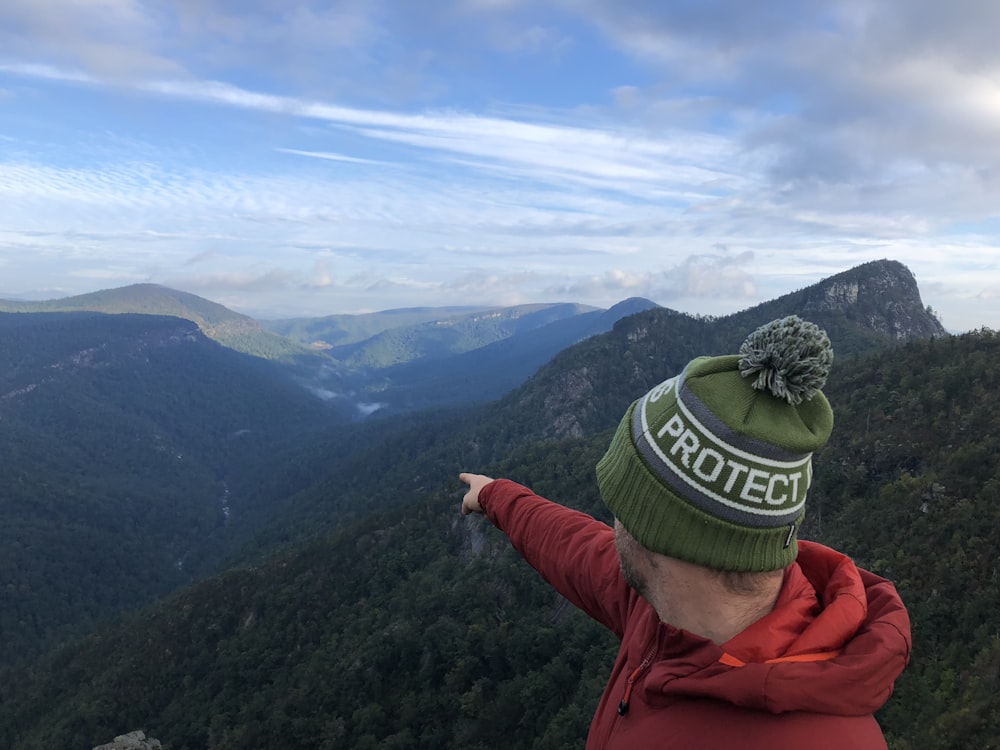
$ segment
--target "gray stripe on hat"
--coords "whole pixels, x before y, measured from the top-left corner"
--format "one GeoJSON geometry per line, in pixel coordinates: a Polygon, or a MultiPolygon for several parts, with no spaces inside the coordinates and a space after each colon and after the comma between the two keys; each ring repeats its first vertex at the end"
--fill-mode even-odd
{"type": "Polygon", "coordinates": [[[799,461],[807,454],[793,452],[759,439],[737,433],[728,426],[713,412],[703,402],[687,385],[682,375],[677,397],[691,414],[703,425],[706,430],[716,436],[719,440],[747,453],[766,459],[778,461],[799,461]]]}

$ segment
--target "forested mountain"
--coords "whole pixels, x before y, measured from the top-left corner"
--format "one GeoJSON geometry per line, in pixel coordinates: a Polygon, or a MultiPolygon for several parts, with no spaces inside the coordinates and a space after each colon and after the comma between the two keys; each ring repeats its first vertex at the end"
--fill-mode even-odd
{"type": "Polygon", "coordinates": [[[232,515],[241,521],[245,510],[230,489],[268,453],[296,436],[346,420],[276,373],[268,362],[238,354],[207,339],[193,323],[170,317],[84,313],[0,313],[0,538],[0,663],[27,656],[67,635],[85,632],[96,622],[148,602],[187,581],[218,554],[232,515]]]}
{"type": "Polygon", "coordinates": [[[0,671],[0,747],[84,746],[141,726],[170,748],[335,747],[486,748],[579,747],[615,649],[609,636],[556,598],[481,519],[464,519],[458,513],[460,469],[510,476],[605,519],[592,470],[628,402],[696,355],[734,351],[751,329],[775,317],[798,312],[828,328],[837,357],[827,392],[838,416],[833,441],[818,457],[806,536],[836,543],[878,572],[899,578],[901,592],[914,609],[917,652],[896,699],[881,715],[895,748],[948,747],[951,735],[974,739],[993,728],[950,710],[959,696],[988,713],[994,699],[992,631],[973,624],[997,596],[986,569],[996,530],[971,526],[996,490],[996,446],[982,433],[998,416],[994,377],[1000,345],[992,332],[949,338],[923,304],[906,267],[883,261],[727,318],[695,318],[659,308],[624,318],[610,331],[567,349],[520,387],[493,405],[367,421],[258,454],[233,491],[249,511],[274,514],[269,524],[238,556],[243,565],[164,599],[149,610],[30,663],[0,671]],[[954,603],[943,579],[949,569],[972,595],[954,603]],[[957,606],[955,639],[946,638],[943,618],[950,605],[957,606]],[[962,479],[965,462],[977,463],[971,480],[962,479]]]}
{"type": "Polygon", "coordinates": [[[326,349],[354,344],[372,338],[386,331],[429,323],[443,319],[481,312],[485,307],[444,306],[440,307],[400,308],[369,313],[337,314],[318,317],[306,317],[283,319],[264,319],[259,322],[266,329],[304,345],[318,349],[326,349]]]}
{"type": "MultiPolygon", "coordinates": [[[[554,596],[483,519],[460,516],[459,456],[429,467],[424,486],[408,489],[392,512],[377,513],[268,564],[234,570],[173,597],[155,608],[24,668],[0,674],[0,741],[13,748],[68,746],[77,738],[104,737],[127,728],[144,727],[173,748],[248,747],[579,748],[614,652],[613,638],[554,596]]],[[[915,640],[913,660],[880,718],[893,749],[986,747],[999,730],[996,637],[992,623],[1000,598],[993,553],[1000,541],[997,518],[1000,440],[992,428],[1000,414],[997,386],[1000,336],[985,332],[914,343],[860,358],[836,369],[826,391],[837,414],[834,440],[816,456],[816,482],[810,496],[805,536],[834,544],[874,571],[893,577],[912,614],[915,640]]],[[[498,462],[472,468],[518,478],[542,493],[605,518],[593,481],[593,466],[611,435],[530,443],[498,462]]],[[[453,452],[477,451],[465,435],[453,452]]]]}
{"type": "MultiPolygon", "coordinates": [[[[516,387],[558,352],[589,337],[607,331],[621,318],[657,306],[648,300],[634,298],[604,310],[576,304],[536,304],[472,310],[451,308],[427,309],[400,310],[360,315],[264,322],[266,326],[323,351],[335,365],[332,390],[350,394],[364,413],[394,414],[491,401],[516,387]]],[[[314,384],[321,387],[328,378],[320,372],[314,384]]]]}
{"type": "MultiPolygon", "coordinates": [[[[364,338],[336,343],[346,333],[342,326],[327,332],[314,331],[324,336],[318,342],[330,356],[352,368],[379,369],[413,361],[442,359],[452,355],[470,351],[561,320],[566,320],[591,312],[600,312],[595,308],[569,303],[554,304],[534,304],[466,311],[443,308],[436,316],[425,319],[415,311],[407,315],[407,311],[392,311],[356,317],[383,323],[386,327],[364,338]],[[405,322],[416,317],[418,322],[405,322]]],[[[268,327],[274,329],[275,323],[268,323],[268,327]]],[[[337,316],[336,320],[342,320],[347,316],[337,316]]],[[[316,330],[313,324],[308,330],[316,330]]]]}
{"type": "Polygon", "coordinates": [[[136,284],[129,286],[65,298],[43,301],[0,300],[0,312],[75,312],[84,311],[114,314],[128,313],[179,317],[194,322],[209,337],[232,349],[263,358],[293,362],[300,359],[311,360],[314,355],[305,347],[267,331],[256,320],[198,296],[154,284],[136,284]]]}
{"type": "Polygon", "coordinates": [[[652,309],[619,321],[612,335],[595,337],[562,352],[533,377],[531,385],[507,396],[507,416],[522,423],[517,429],[544,437],[581,436],[613,426],[633,398],[678,370],[694,356],[735,352],[749,331],[774,319],[795,313],[818,324],[829,334],[838,361],[910,340],[948,335],[933,313],[924,308],[912,272],[897,261],[874,261],[831,277],[809,287],[735,314],[717,318],[694,318],[666,308],[652,309]]]}
{"type": "MultiPolygon", "coordinates": [[[[839,304],[816,310],[809,315],[829,332],[838,363],[872,351],[930,335],[948,336],[934,316],[925,310],[911,272],[899,263],[885,261],[870,263],[750,310],[719,318],[697,318],[664,308],[652,308],[620,319],[609,332],[589,338],[559,353],[521,386],[483,409],[459,408],[450,422],[440,414],[376,419],[355,429],[347,446],[335,438],[319,440],[294,456],[294,477],[286,479],[290,457],[282,455],[279,462],[267,465],[269,478],[261,482],[257,492],[277,492],[275,479],[295,489],[283,499],[282,512],[268,532],[271,539],[295,539],[302,530],[329,527],[331,519],[390,506],[433,479],[426,466],[431,457],[437,462],[486,463],[501,459],[528,443],[544,440],[589,436],[614,427],[633,398],[675,373],[695,355],[735,352],[749,331],[777,317],[803,313],[802,306],[812,299],[840,299],[839,304]],[[902,309],[912,322],[909,328],[890,325],[902,309]],[[858,293],[838,294],[838,290],[857,286],[858,293]],[[330,455],[339,455],[336,467],[330,467],[330,455]],[[380,463],[379,456],[393,456],[392,461],[380,463]]],[[[476,353],[493,367],[503,367],[501,360],[476,353]]]]}
{"type": "MultiPolygon", "coordinates": [[[[200,318],[202,326],[227,325],[234,317],[225,309],[189,294],[174,298],[172,290],[139,286],[71,300],[68,306],[145,309],[144,314],[72,312],[0,314],[0,471],[0,663],[29,656],[65,637],[88,631],[95,623],[148,602],[203,574],[241,542],[246,542],[280,506],[354,455],[358,439],[328,428],[354,420],[353,405],[340,398],[320,401],[292,382],[277,364],[237,353],[207,340],[197,326],[180,318],[154,315],[160,309],[200,318]],[[323,428],[324,436],[302,446],[293,437],[323,428]],[[308,471],[299,471],[304,456],[317,459],[308,471]]],[[[516,369],[521,360],[513,356],[504,381],[511,387],[530,373],[516,369]]],[[[555,344],[547,339],[533,354],[541,359],[555,344]]],[[[539,321],[524,328],[545,328],[539,321]]]]}
{"type": "MultiPolygon", "coordinates": [[[[474,338],[446,353],[435,356],[431,353],[373,371],[365,388],[371,397],[384,403],[387,411],[397,412],[491,401],[514,389],[560,351],[588,338],[611,330],[620,319],[658,306],[642,298],[631,298],[605,310],[586,309],[576,305],[546,306],[532,313],[519,315],[517,320],[508,320],[511,312],[525,313],[528,305],[470,316],[462,325],[474,338]],[[495,325],[489,326],[484,316],[493,316],[495,325]],[[483,329],[493,329],[492,338],[483,329]]],[[[404,334],[411,335],[425,342],[429,339],[426,326],[392,333],[389,342],[404,334]]]]}

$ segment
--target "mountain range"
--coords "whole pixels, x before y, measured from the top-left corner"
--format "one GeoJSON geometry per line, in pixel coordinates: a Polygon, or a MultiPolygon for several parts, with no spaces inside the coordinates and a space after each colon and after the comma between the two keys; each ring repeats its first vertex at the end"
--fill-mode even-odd
{"type": "MultiPolygon", "coordinates": [[[[818,456],[805,536],[836,544],[868,567],[896,580],[914,618],[915,659],[880,718],[893,748],[983,746],[996,731],[998,645],[988,622],[1000,598],[992,560],[1000,525],[993,522],[999,497],[996,379],[1000,342],[992,331],[950,337],[921,302],[912,274],[899,263],[879,260],[733,316],[699,319],[639,301],[640,310],[617,317],[610,329],[548,353],[548,361],[500,398],[453,402],[446,408],[378,413],[361,422],[345,418],[297,385],[279,365],[217,346],[192,323],[157,316],[76,314],[0,315],[0,439],[18,458],[0,470],[6,537],[0,642],[10,643],[0,675],[0,745],[19,749],[92,744],[140,727],[170,748],[306,747],[515,748],[579,747],[613,653],[612,639],[540,584],[495,531],[460,516],[458,470],[475,470],[516,479],[605,520],[592,470],[627,403],[698,355],[734,351],[749,331],[775,317],[798,313],[827,329],[837,355],[827,392],[838,418],[833,440],[818,456]]],[[[450,364],[480,355],[502,367],[501,340],[442,358],[450,364]]],[[[596,313],[581,310],[532,331],[596,313]]]]}
{"type": "Polygon", "coordinates": [[[607,310],[569,303],[521,305],[503,308],[419,308],[305,319],[258,321],[195,295],[152,284],[140,284],[67,298],[37,302],[0,299],[0,312],[60,312],[83,311],[119,314],[169,315],[193,321],[206,336],[235,351],[274,361],[299,383],[358,419],[376,411],[399,412],[490,400],[515,387],[556,352],[590,336],[609,330],[619,318],[656,305],[648,300],[630,299],[607,310]]]}

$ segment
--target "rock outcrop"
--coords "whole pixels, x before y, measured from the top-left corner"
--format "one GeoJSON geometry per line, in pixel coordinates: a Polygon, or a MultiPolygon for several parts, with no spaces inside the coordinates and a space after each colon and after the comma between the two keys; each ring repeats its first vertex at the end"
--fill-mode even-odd
{"type": "Polygon", "coordinates": [[[137,730],[123,735],[117,736],[112,742],[93,747],[93,750],[161,750],[162,746],[159,740],[146,737],[143,731],[137,730]]]}
{"type": "Polygon", "coordinates": [[[923,305],[915,277],[905,265],[896,261],[881,260],[864,264],[825,280],[801,292],[802,298],[800,306],[802,316],[808,318],[819,313],[839,312],[868,329],[887,336],[899,342],[949,335],[938,319],[923,305]]]}

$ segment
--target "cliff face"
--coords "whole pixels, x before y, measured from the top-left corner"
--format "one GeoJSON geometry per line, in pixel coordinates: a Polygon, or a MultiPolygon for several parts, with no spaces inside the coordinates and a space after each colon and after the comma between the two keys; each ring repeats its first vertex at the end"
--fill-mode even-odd
{"type": "Polygon", "coordinates": [[[865,264],[832,277],[802,291],[801,314],[807,318],[816,313],[840,313],[867,329],[887,336],[896,341],[904,341],[949,335],[936,317],[924,307],[914,275],[907,267],[896,261],[882,260],[865,264]]]}

